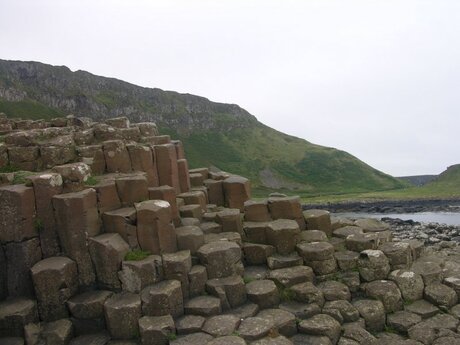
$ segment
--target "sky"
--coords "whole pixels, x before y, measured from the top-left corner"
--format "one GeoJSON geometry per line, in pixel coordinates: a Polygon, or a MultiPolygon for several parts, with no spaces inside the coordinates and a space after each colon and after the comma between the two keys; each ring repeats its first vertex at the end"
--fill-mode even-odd
{"type": "Polygon", "coordinates": [[[373,167],[395,176],[438,174],[450,165],[460,163],[460,147],[457,140],[460,133],[460,1],[456,0],[198,0],[78,0],[0,0],[0,59],[31,60],[57,65],[65,65],[74,70],[86,70],[94,74],[118,78],[138,85],[200,95],[214,101],[239,104],[268,126],[314,143],[347,151],[373,167]]]}

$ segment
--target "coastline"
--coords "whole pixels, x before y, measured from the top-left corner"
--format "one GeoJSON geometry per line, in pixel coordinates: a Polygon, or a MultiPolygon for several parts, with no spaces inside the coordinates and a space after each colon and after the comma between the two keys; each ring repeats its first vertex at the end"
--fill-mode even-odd
{"type": "Polygon", "coordinates": [[[361,201],[351,201],[319,203],[303,203],[303,209],[321,209],[326,210],[332,213],[348,212],[377,213],[407,213],[430,212],[460,212],[460,198],[456,198],[454,199],[423,199],[401,200],[392,200],[370,201],[363,200],[361,201]]]}

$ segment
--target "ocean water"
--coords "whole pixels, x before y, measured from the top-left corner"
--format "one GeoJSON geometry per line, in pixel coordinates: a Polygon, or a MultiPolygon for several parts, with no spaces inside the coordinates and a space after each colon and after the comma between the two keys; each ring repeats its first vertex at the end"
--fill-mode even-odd
{"type": "Polygon", "coordinates": [[[443,224],[460,226],[460,213],[454,212],[431,212],[409,213],[388,213],[384,214],[370,213],[355,213],[351,212],[349,213],[335,213],[330,215],[339,217],[356,218],[375,218],[379,219],[385,217],[394,218],[398,218],[404,220],[415,220],[413,221],[428,223],[433,222],[443,224]]]}

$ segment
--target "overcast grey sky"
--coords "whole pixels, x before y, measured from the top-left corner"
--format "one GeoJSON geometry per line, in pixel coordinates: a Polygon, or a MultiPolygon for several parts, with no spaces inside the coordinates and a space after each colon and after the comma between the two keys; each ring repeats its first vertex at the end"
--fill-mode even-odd
{"type": "Polygon", "coordinates": [[[281,131],[306,139],[314,143],[338,148],[349,152],[378,169],[396,176],[439,173],[448,166],[460,162],[460,148],[457,140],[460,130],[460,2],[456,0],[303,0],[153,0],[147,1],[125,0],[115,1],[87,0],[0,0],[0,59],[32,60],[84,70],[100,75],[119,78],[138,85],[201,95],[212,100],[238,104],[253,114],[262,122],[281,131]]]}

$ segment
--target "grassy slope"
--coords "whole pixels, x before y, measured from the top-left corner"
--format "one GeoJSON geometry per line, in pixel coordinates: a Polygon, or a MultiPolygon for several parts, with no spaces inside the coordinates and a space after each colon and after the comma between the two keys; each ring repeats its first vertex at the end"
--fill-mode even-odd
{"type": "Polygon", "coordinates": [[[195,133],[187,137],[183,137],[173,131],[162,130],[183,141],[191,167],[214,165],[224,170],[241,174],[250,178],[253,182],[255,195],[264,195],[275,190],[261,186],[259,176],[259,171],[267,167],[281,180],[300,184],[293,190],[280,190],[289,194],[295,194],[306,196],[321,194],[349,193],[373,190],[385,190],[405,187],[407,185],[374,169],[345,152],[312,144],[302,139],[286,135],[263,125],[248,129],[235,129],[226,133],[211,132],[195,133]]]}
{"type": "Polygon", "coordinates": [[[35,120],[42,119],[48,120],[49,119],[64,115],[64,112],[58,109],[52,108],[38,102],[30,100],[25,100],[17,102],[6,101],[0,99],[0,112],[6,113],[9,117],[18,118],[26,118],[35,120]]]}
{"type": "Polygon", "coordinates": [[[411,187],[395,190],[381,192],[359,193],[343,195],[327,196],[317,196],[305,198],[306,201],[313,202],[334,202],[360,200],[378,200],[425,199],[447,199],[460,198],[460,164],[449,167],[446,171],[445,171],[435,180],[421,187],[411,187]]]}
{"type": "Polygon", "coordinates": [[[0,61],[0,85],[27,92],[29,98],[19,102],[0,101],[0,112],[4,112],[11,117],[37,118],[58,116],[65,114],[64,109],[55,109],[38,102],[39,99],[56,98],[78,106],[71,112],[88,116],[95,116],[102,119],[112,115],[112,111],[119,110],[116,114],[123,114],[127,106],[133,108],[132,115],[142,114],[141,121],[158,119],[161,131],[183,141],[191,167],[212,166],[250,178],[255,187],[255,194],[265,195],[273,190],[262,185],[259,174],[261,170],[269,170],[271,176],[286,186],[281,192],[306,196],[322,194],[353,193],[401,188],[406,184],[374,169],[345,152],[312,144],[304,140],[281,133],[258,122],[247,112],[236,106],[211,102],[204,98],[196,96],[143,88],[114,79],[96,76],[84,71],[72,72],[64,67],[58,67],[36,63],[10,62],[0,61]],[[190,120],[193,131],[188,131],[176,127],[190,120]],[[196,124],[206,129],[208,124],[212,124],[211,130],[197,130],[196,124]]]}

